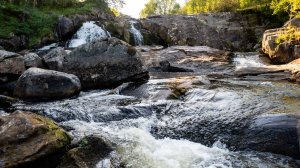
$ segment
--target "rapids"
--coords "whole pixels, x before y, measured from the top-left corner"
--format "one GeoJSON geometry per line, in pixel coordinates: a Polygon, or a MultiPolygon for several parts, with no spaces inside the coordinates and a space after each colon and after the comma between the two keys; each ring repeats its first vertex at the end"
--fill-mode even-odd
{"type": "MultiPolygon", "coordinates": [[[[280,81],[271,81],[249,80],[233,77],[217,78],[190,72],[188,75],[184,73],[153,73],[150,80],[146,83],[125,83],[120,87],[113,89],[85,91],[75,98],[46,102],[29,102],[19,101],[5,112],[17,110],[33,111],[51,118],[60,123],[74,138],[74,143],[87,135],[100,135],[108,139],[116,145],[116,152],[120,157],[123,164],[130,168],[221,168],[250,167],[265,168],[298,167],[295,160],[289,157],[272,153],[261,152],[245,148],[237,148],[239,144],[246,145],[242,142],[248,140],[243,136],[244,132],[256,122],[258,117],[274,114],[287,114],[297,111],[300,104],[300,90],[299,85],[280,81]]],[[[258,67],[266,65],[256,53],[237,53],[228,68],[236,69],[243,67],[258,67]]],[[[108,160],[99,161],[98,167],[109,166],[108,160]]],[[[6,114],[0,111],[1,116],[6,114]]]]}

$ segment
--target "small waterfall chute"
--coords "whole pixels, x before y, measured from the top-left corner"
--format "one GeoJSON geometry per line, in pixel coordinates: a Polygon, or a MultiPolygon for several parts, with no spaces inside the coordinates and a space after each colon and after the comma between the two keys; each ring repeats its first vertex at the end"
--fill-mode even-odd
{"type": "Polygon", "coordinates": [[[87,43],[97,40],[103,40],[108,38],[111,37],[110,33],[103,28],[99,26],[93,21],[91,21],[83,23],[82,27],[80,28],[72,38],[68,45],[69,48],[74,48],[87,43]]]}
{"type": "Polygon", "coordinates": [[[135,45],[138,46],[143,45],[143,43],[144,39],[142,34],[141,34],[140,30],[139,30],[134,26],[139,23],[136,21],[130,21],[129,24],[130,22],[130,27],[129,32],[132,33],[134,40],[135,45]]]}
{"type": "Polygon", "coordinates": [[[260,57],[259,54],[255,53],[237,53],[235,58],[233,60],[236,66],[236,69],[247,68],[256,68],[265,67],[267,66],[260,57]]]}

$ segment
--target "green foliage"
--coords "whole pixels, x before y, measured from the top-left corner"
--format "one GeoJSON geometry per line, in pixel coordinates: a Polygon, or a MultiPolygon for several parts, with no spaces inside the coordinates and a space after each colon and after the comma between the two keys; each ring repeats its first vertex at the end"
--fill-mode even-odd
{"type": "Polygon", "coordinates": [[[273,0],[271,4],[271,8],[274,10],[274,13],[286,12],[287,13],[292,17],[299,14],[300,10],[300,0],[273,0]]]}
{"type": "Polygon", "coordinates": [[[300,30],[299,30],[295,27],[291,27],[293,26],[289,27],[288,26],[288,30],[284,31],[281,33],[280,34],[276,39],[275,42],[275,44],[279,45],[280,43],[285,42],[300,41],[300,30]]]}
{"type": "Polygon", "coordinates": [[[1,22],[0,27],[0,38],[5,38],[7,39],[12,37],[15,35],[26,35],[29,39],[29,47],[40,43],[43,38],[54,39],[54,27],[57,20],[58,16],[63,15],[68,15],[84,13],[90,12],[92,8],[96,8],[104,10],[109,10],[108,6],[108,2],[113,3],[122,3],[122,0],[87,0],[83,2],[76,0],[14,0],[2,0],[0,3],[0,18],[1,22]]]}
{"type": "Polygon", "coordinates": [[[144,17],[143,18],[148,16],[164,14],[173,14],[178,13],[180,9],[180,6],[177,2],[176,4],[176,0],[149,0],[149,2],[148,2],[140,13],[140,17],[144,17]]]}
{"type": "Polygon", "coordinates": [[[207,12],[214,12],[235,11],[249,9],[266,7],[266,6],[272,10],[274,14],[278,14],[287,13],[292,17],[299,14],[300,10],[300,0],[188,0],[185,4],[182,9],[182,12],[186,14],[191,14],[207,12]]]}

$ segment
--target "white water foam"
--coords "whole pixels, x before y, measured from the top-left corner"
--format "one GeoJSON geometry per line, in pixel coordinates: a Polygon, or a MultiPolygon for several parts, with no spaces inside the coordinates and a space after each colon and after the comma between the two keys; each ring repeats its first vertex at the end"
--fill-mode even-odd
{"type": "MultiPolygon", "coordinates": [[[[168,138],[158,139],[153,136],[149,131],[152,124],[156,122],[155,117],[145,118],[142,117],[137,119],[127,119],[120,121],[115,121],[108,123],[101,123],[77,121],[69,121],[62,124],[76,128],[70,132],[73,136],[78,138],[90,135],[99,135],[105,137],[117,145],[116,151],[121,158],[121,162],[125,164],[127,168],[233,168],[237,167],[246,168],[251,167],[264,168],[275,167],[290,168],[286,158],[275,157],[268,153],[246,152],[232,152],[227,149],[225,145],[218,141],[210,147],[197,143],[182,139],[177,140],[168,138]]],[[[96,167],[109,167],[110,163],[109,159],[99,160],[99,161],[96,167]]]]}
{"type": "Polygon", "coordinates": [[[144,41],[143,37],[140,31],[141,30],[138,30],[135,26],[135,24],[138,22],[134,21],[130,21],[131,29],[130,27],[129,32],[131,32],[133,34],[134,38],[135,45],[139,46],[142,45],[143,45],[143,41],[144,41]]]}
{"type": "Polygon", "coordinates": [[[255,53],[251,54],[252,53],[246,54],[241,54],[239,52],[233,60],[235,64],[237,69],[244,68],[248,68],[263,67],[267,66],[260,58],[258,54],[255,53]]]}
{"type": "MultiPolygon", "coordinates": [[[[227,149],[219,142],[215,143],[212,147],[208,147],[201,144],[182,139],[178,140],[168,138],[160,139],[155,138],[150,132],[151,126],[156,120],[154,116],[149,118],[142,118],[111,122],[108,126],[104,123],[95,123],[93,122],[89,123],[78,121],[71,121],[64,123],[67,125],[76,125],[73,134],[82,137],[91,134],[101,133],[101,134],[115,143],[118,144],[117,149],[117,153],[121,156],[122,162],[126,163],[126,167],[131,168],[197,168],[201,167],[216,168],[232,168],[231,160],[227,160],[226,156],[232,152],[227,149]]],[[[103,165],[103,161],[98,163],[103,165]]]]}
{"type": "Polygon", "coordinates": [[[38,49],[37,50],[41,51],[48,50],[55,47],[58,47],[58,44],[57,43],[53,43],[51,44],[38,49]]]}
{"type": "Polygon", "coordinates": [[[79,29],[73,37],[68,46],[70,48],[74,48],[87,43],[97,40],[102,40],[111,37],[110,33],[102,28],[100,26],[96,25],[94,21],[91,21],[83,23],[82,27],[79,29]]]}
{"type": "Polygon", "coordinates": [[[186,140],[178,140],[167,138],[161,139],[157,139],[153,137],[150,133],[144,130],[137,128],[130,128],[125,130],[121,130],[120,133],[123,137],[128,143],[123,144],[121,148],[117,151],[123,156],[124,161],[128,164],[127,167],[138,168],[181,168],[188,168],[211,167],[211,168],[218,167],[223,168],[232,167],[230,162],[225,159],[225,157],[229,152],[228,150],[219,148],[216,144],[212,147],[207,147],[203,145],[186,140]]]}

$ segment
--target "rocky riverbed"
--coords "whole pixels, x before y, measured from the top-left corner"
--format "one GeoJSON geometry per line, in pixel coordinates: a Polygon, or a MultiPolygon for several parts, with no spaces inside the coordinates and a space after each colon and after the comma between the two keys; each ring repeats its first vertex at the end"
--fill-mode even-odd
{"type": "MultiPolygon", "coordinates": [[[[53,44],[32,52],[26,51],[16,53],[0,50],[0,167],[57,167],[62,168],[85,167],[113,168],[125,167],[134,168],[147,167],[151,168],[248,167],[278,167],[295,168],[299,167],[300,151],[299,141],[300,99],[300,88],[299,81],[300,64],[297,58],[283,65],[273,65],[272,57],[258,52],[238,52],[227,50],[227,46],[215,46],[221,42],[207,42],[216,48],[205,46],[190,46],[202,44],[201,40],[188,45],[162,46],[158,45],[132,46],[114,37],[94,22],[86,22],[67,44],[71,44],[67,48],[53,44]]],[[[204,26],[203,31],[214,31],[211,21],[218,20],[223,27],[236,15],[224,13],[220,15],[199,15],[185,20],[204,26]]],[[[161,16],[142,21],[119,20],[116,24],[121,25],[136,34],[133,39],[139,45],[144,38],[140,25],[158,22],[167,16],[161,16]]],[[[231,40],[232,44],[247,47],[242,49],[253,48],[254,43],[246,46],[247,37],[237,38],[238,44],[231,40]]],[[[236,22],[230,32],[238,29],[241,34],[244,27],[236,22]]],[[[194,34],[178,34],[182,40],[192,35],[199,36],[199,32],[194,34]]],[[[162,39],[162,33],[153,37],[162,39]]],[[[175,39],[172,44],[182,44],[175,39]]],[[[59,19],[67,22],[67,17],[59,19]]],[[[179,16],[172,19],[183,19],[179,16]]],[[[128,40],[133,38],[129,33],[128,40]]]]}
{"type": "MultiPolygon", "coordinates": [[[[137,48],[141,53],[141,60],[150,72],[151,79],[147,82],[135,83],[129,82],[113,89],[95,90],[81,92],[78,97],[54,101],[40,102],[34,102],[20,101],[12,102],[12,106],[5,109],[4,116],[16,110],[29,111],[51,118],[68,131],[73,138],[73,143],[90,143],[83,141],[90,136],[96,136],[111,142],[112,148],[105,155],[101,152],[104,148],[102,144],[98,152],[94,151],[91,161],[85,157],[92,150],[88,148],[79,148],[71,155],[71,160],[92,166],[105,167],[109,166],[142,167],[223,167],[298,167],[296,159],[299,159],[298,127],[300,98],[299,85],[295,83],[290,83],[286,80],[290,74],[282,70],[278,71],[266,71],[258,73],[249,73],[249,69],[258,69],[271,67],[266,58],[256,53],[230,53],[207,47],[198,47],[176,46],[168,48],[142,46],[137,48]],[[244,72],[248,70],[242,75],[236,75],[237,72],[244,72]],[[168,64],[164,64],[167,60],[168,64]]],[[[61,167],[69,165],[61,163],[61,167]]]]}

